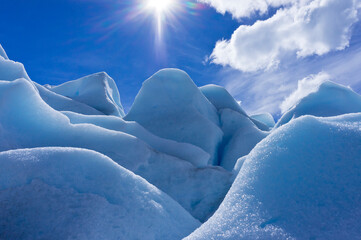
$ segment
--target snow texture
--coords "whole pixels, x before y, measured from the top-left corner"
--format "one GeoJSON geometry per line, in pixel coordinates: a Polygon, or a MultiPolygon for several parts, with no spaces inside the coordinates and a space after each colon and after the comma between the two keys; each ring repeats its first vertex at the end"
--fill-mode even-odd
{"type": "Polygon", "coordinates": [[[185,239],[359,239],[361,232],[359,221],[361,217],[360,195],[361,187],[361,160],[361,113],[326,118],[309,116],[300,117],[272,132],[269,136],[257,145],[247,157],[236,179],[222,204],[215,214],[204,224],[185,239]]]}
{"type": "Polygon", "coordinates": [[[201,223],[196,220],[177,203],[167,195],[140,177],[123,168],[105,156],[90,150],[68,148],[42,148],[32,149],[14,150],[0,153],[0,239],[7,239],[167,239],[179,239],[187,235],[201,223]]]}

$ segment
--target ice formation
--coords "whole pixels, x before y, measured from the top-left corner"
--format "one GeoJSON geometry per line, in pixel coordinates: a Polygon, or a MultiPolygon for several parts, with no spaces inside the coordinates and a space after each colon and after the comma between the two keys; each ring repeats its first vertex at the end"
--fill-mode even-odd
{"type": "Polygon", "coordinates": [[[122,106],[120,100],[118,89],[114,81],[108,74],[103,72],[94,74],[75,80],[64,83],[58,86],[54,86],[46,85],[48,89],[58,94],[65,96],[82,103],[86,104],[103,113],[107,115],[124,116],[124,111],[122,106]]]}
{"type": "Polygon", "coordinates": [[[166,69],[160,71],[144,82],[141,89],[134,102],[129,112],[124,119],[138,122],[148,130],[153,133],[161,137],[177,141],[190,143],[200,147],[211,155],[210,164],[217,164],[218,146],[222,140],[222,132],[219,126],[219,120],[216,109],[201,92],[190,78],[185,72],[175,69],[166,69]]]}
{"type": "Polygon", "coordinates": [[[0,204],[1,208],[0,227],[0,239],[7,239],[131,239],[180,239],[192,232],[192,230],[201,224],[171,198],[140,177],[120,166],[105,156],[91,150],[68,148],[41,148],[37,149],[13,150],[0,153],[0,204]]]}
{"type": "Polygon", "coordinates": [[[301,99],[283,115],[276,125],[272,116],[266,113],[249,116],[224,87],[209,85],[198,88],[184,71],[173,69],[161,70],[145,81],[128,114],[124,116],[117,86],[112,78],[105,73],[94,74],[56,86],[42,85],[32,81],[21,63],[10,60],[0,44],[0,239],[183,239],[286,239],[357,239],[361,233],[359,225],[361,218],[361,183],[361,96],[350,89],[331,82],[324,82],[314,91],[301,99]]]}
{"type": "Polygon", "coordinates": [[[334,83],[330,81],[326,81],[321,84],[316,91],[311,93],[300,100],[297,104],[292,107],[285,113],[283,115],[279,121],[277,122],[276,127],[282,126],[291,120],[300,116],[306,115],[310,115],[324,117],[335,116],[348,113],[354,113],[361,112],[361,96],[356,93],[351,89],[347,87],[334,83]]]}
{"type": "Polygon", "coordinates": [[[361,160],[361,113],[329,118],[317,118],[309,116],[300,117],[275,131],[253,149],[246,159],[236,179],[221,206],[211,218],[191,235],[186,239],[358,239],[361,233],[359,222],[361,218],[361,184],[361,160]]]}
{"type": "Polygon", "coordinates": [[[264,124],[270,128],[273,128],[275,125],[275,121],[273,117],[270,113],[264,113],[260,114],[257,114],[250,116],[251,118],[260,122],[264,124]]]}

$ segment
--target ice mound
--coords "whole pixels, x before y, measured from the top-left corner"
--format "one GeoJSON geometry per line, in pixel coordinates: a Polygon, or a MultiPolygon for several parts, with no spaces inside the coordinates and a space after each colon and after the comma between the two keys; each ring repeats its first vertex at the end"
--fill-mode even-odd
{"type": "MultiPolygon", "coordinates": [[[[249,117],[246,112],[242,109],[240,105],[230,94],[225,88],[217,85],[211,84],[199,88],[201,91],[207,98],[216,108],[218,112],[222,110],[223,109],[230,109],[236,112],[249,118],[249,117]]],[[[250,118],[251,121],[260,129],[264,131],[268,131],[269,129],[270,128],[263,123],[255,119],[250,118]]]]}
{"type": "Polygon", "coordinates": [[[257,114],[250,116],[251,118],[260,122],[264,124],[270,128],[273,128],[275,125],[275,121],[273,117],[270,113],[264,113],[260,114],[257,114]]]}
{"type": "Polygon", "coordinates": [[[210,164],[218,165],[217,153],[217,149],[222,139],[223,134],[219,127],[219,120],[216,109],[200,91],[187,74],[181,70],[173,69],[164,69],[155,74],[143,83],[142,87],[125,119],[137,122],[151,132],[163,138],[171,139],[177,141],[190,143],[200,147],[211,155],[210,164]]]}
{"type": "Polygon", "coordinates": [[[301,99],[298,103],[286,112],[281,118],[276,125],[276,127],[282,126],[294,118],[305,115],[310,115],[324,117],[335,116],[343,114],[361,112],[361,96],[356,93],[349,88],[339,85],[330,81],[326,81],[320,85],[317,91],[311,93],[305,97],[301,99]]]}
{"type": "Polygon", "coordinates": [[[21,63],[10,60],[8,58],[5,52],[1,46],[0,47],[0,80],[12,81],[19,78],[24,78],[30,81],[30,79],[24,67],[21,63]]]}
{"type": "Polygon", "coordinates": [[[181,239],[201,224],[196,220],[177,203],[167,195],[140,177],[121,167],[105,156],[93,151],[69,148],[41,148],[38,149],[14,150],[0,153],[0,239],[7,239],[167,239],[181,239]]]}
{"type": "Polygon", "coordinates": [[[210,157],[209,154],[200,148],[190,144],[186,143],[182,143],[166,139],[161,138],[147,131],[142,126],[135,122],[126,121],[120,118],[112,116],[89,116],[76,113],[72,112],[63,112],[70,120],[71,123],[75,124],[84,123],[88,123],[92,124],[108,129],[122,132],[127,133],[138,138],[142,140],[148,144],[157,151],[165,153],[187,161],[198,167],[202,167],[206,166],[210,157]]]}
{"type": "Polygon", "coordinates": [[[58,86],[52,86],[46,85],[50,90],[58,94],[65,96],[82,103],[86,104],[103,113],[107,115],[124,116],[124,111],[120,101],[120,98],[117,86],[112,78],[104,72],[94,74],[75,80],[64,83],[58,86]]]}
{"type": "Polygon", "coordinates": [[[76,101],[72,99],[58,94],[54,92],[53,92],[47,88],[34,82],[35,86],[36,86],[41,97],[46,103],[54,109],[60,111],[70,111],[83,114],[90,115],[103,115],[105,114],[83,103],[76,101]]]}
{"type": "Polygon", "coordinates": [[[237,102],[229,93],[226,89],[220,86],[212,84],[210,84],[199,88],[201,91],[210,102],[215,106],[217,110],[219,110],[227,108],[240,113],[246,116],[248,115],[246,113],[237,102]]]}
{"type": "MultiPolygon", "coordinates": [[[[247,157],[236,179],[222,204],[215,214],[204,224],[186,239],[358,239],[361,234],[360,222],[361,218],[361,173],[361,113],[325,118],[318,118],[310,116],[305,116],[294,120],[280,128],[275,130],[265,139],[258,144],[247,157]]],[[[337,99],[335,95],[330,96],[337,99]]]]}
{"type": "MultiPolygon", "coordinates": [[[[0,80],[0,151],[22,148],[47,147],[51,146],[60,147],[75,147],[91,149],[106,155],[122,166],[141,176],[171,196],[194,216],[203,221],[212,214],[225,195],[231,184],[232,175],[219,167],[211,167],[199,169],[189,162],[157,151],[140,139],[126,133],[104,128],[93,124],[71,124],[67,116],[49,107],[40,97],[38,93],[32,86],[30,82],[24,79],[20,79],[10,82],[0,80]]],[[[108,124],[104,120],[102,124],[108,124]]]]}

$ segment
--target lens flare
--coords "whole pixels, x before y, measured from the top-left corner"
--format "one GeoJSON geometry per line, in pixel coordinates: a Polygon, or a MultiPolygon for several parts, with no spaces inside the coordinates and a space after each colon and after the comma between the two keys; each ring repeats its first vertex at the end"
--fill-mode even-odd
{"type": "Polygon", "coordinates": [[[149,10],[154,10],[158,13],[156,14],[160,14],[165,11],[166,11],[171,7],[172,7],[173,0],[147,0],[147,8],[151,9],[149,10]]]}
{"type": "Polygon", "coordinates": [[[154,14],[157,26],[158,39],[161,39],[162,35],[163,27],[163,23],[168,20],[170,15],[174,12],[174,8],[176,7],[176,1],[178,0],[144,0],[145,2],[145,6],[146,10],[153,14],[154,14]]]}

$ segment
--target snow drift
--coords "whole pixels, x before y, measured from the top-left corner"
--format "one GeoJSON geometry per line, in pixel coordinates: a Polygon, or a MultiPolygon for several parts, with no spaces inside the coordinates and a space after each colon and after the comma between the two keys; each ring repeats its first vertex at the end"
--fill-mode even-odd
{"type": "Polygon", "coordinates": [[[0,239],[7,239],[167,239],[180,239],[188,234],[200,224],[175,201],[140,177],[121,167],[105,156],[90,150],[67,148],[41,148],[37,149],[14,150],[0,153],[0,239]]]}
{"type": "Polygon", "coordinates": [[[186,239],[358,239],[361,233],[359,222],[361,218],[361,184],[361,160],[361,113],[328,118],[301,117],[276,130],[253,149],[246,159],[236,179],[222,204],[213,217],[186,239]]]}

